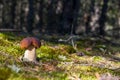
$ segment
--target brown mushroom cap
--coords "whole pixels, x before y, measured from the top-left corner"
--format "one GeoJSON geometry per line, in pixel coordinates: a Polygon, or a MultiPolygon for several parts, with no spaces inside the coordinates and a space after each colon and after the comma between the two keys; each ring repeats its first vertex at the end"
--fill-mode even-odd
{"type": "Polygon", "coordinates": [[[36,38],[32,37],[31,38],[32,44],[35,48],[39,48],[41,45],[40,41],[36,38]]]}
{"type": "Polygon", "coordinates": [[[39,48],[41,45],[40,41],[36,38],[32,37],[26,37],[28,38],[24,38],[20,43],[21,50],[22,49],[27,49],[28,47],[32,45],[36,48],[39,48]]]}
{"type": "Polygon", "coordinates": [[[30,37],[26,37],[28,38],[23,38],[25,39],[21,40],[20,45],[21,49],[25,49],[29,47],[31,45],[31,41],[30,37]]]}

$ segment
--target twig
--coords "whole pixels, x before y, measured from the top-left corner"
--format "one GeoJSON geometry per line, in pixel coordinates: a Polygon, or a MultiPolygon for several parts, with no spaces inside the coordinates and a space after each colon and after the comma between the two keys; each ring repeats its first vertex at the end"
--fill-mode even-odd
{"type": "Polygon", "coordinates": [[[70,37],[69,38],[65,40],[66,39],[60,39],[57,41],[62,42],[68,43],[67,42],[69,43],[70,42],[73,48],[77,51],[77,48],[75,42],[77,38],[78,40],[79,36],[75,35],[70,35],[70,37]]]}
{"type": "Polygon", "coordinates": [[[0,29],[0,32],[21,32],[23,30],[17,29],[0,29]]]}

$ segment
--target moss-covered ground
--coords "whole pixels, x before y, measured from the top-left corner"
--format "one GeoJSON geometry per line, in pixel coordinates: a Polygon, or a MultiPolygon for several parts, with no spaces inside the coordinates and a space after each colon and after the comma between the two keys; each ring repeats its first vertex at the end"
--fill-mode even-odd
{"type": "Polygon", "coordinates": [[[51,39],[53,39],[52,42],[44,40],[43,38],[43,40],[40,38],[42,45],[38,50],[37,48],[37,56],[39,61],[39,65],[37,65],[33,63],[28,63],[20,61],[19,58],[24,52],[24,50],[21,50],[19,46],[20,40],[27,36],[25,36],[19,35],[19,36],[13,33],[0,33],[0,80],[97,80],[96,75],[97,74],[103,75],[104,74],[108,74],[108,73],[114,76],[119,76],[120,78],[120,55],[119,50],[120,52],[120,47],[118,46],[113,46],[109,44],[104,43],[102,40],[88,38],[86,39],[81,39],[77,40],[74,44],[76,45],[75,49],[73,46],[66,42],[62,43],[58,42],[56,44],[56,37],[53,36],[51,39]],[[54,41],[55,39],[55,43],[54,41]]]}

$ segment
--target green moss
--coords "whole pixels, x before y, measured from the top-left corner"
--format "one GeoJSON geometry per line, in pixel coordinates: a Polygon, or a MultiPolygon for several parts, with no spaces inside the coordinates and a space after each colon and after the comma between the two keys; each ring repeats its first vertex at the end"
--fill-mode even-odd
{"type": "Polygon", "coordinates": [[[13,43],[7,40],[1,39],[0,40],[0,45],[3,46],[9,46],[13,45],[13,43]]]}
{"type": "Polygon", "coordinates": [[[80,77],[82,80],[97,80],[95,76],[85,75],[81,74],[80,77]]]}
{"type": "Polygon", "coordinates": [[[23,75],[24,74],[19,75],[21,74],[12,74],[9,78],[8,80],[39,80],[37,78],[29,76],[28,77],[23,75]]]}
{"type": "Polygon", "coordinates": [[[102,57],[98,56],[94,56],[93,59],[95,62],[102,61],[104,59],[102,57]]]}
{"type": "Polygon", "coordinates": [[[6,53],[8,53],[15,56],[19,56],[19,55],[23,54],[23,50],[20,49],[19,46],[0,46],[0,50],[6,53]]]}
{"type": "MultiPolygon", "coordinates": [[[[65,44],[59,44],[47,42],[47,44],[43,46],[42,44],[41,48],[37,49],[37,56],[42,59],[41,60],[42,63],[53,61],[56,62],[53,64],[52,62],[51,65],[58,64],[58,65],[54,67],[56,68],[55,71],[47,71],[47,72],[41,67],[43,66],[38,67],[38,71],[36,71],[36,72],[31,70],[30,72],[28,71],[24,71],[25,64],[22,63],[16,60],[20,56],[24,53],[24,50],[21,50],[19,46],[19,43],[22,38],[23,37],[17,37],[16,35],[7,33],[0,33],[0,52],[1,50],[0,57],[0,66],[9,65],[15,62],[12,60],[15,60],[16,64],[16,65],[20,66],[21,69],[21,66],[23,70],[18,73],[16,73],[10,70],[9,68],[3,67],[0,68],[0,80],[38,80],[37,76],[41,80],[69,80],[68,77],[71,76],[72,76],[73,72],[79,78],[82,80],[96,80],[95,74],[96,72],[102,74],[106,73],[110,73],[113,75],[120,75],[120,70],[113,70],[109,69],[109,65],[104,65],[108,67],[104,67],[104,69],[101,64],[102,62],[106,64],[110,62],[107,58],[105,59],[101,56],[95,56],[94,53],[98,54],[102,52],[99,50],[101,48],[109,50],[109,48],[105,45],[101,43],[103,42],[88,40],[90,39],[81,40],[75,43],[79,45],[77,47],[79,51],[84,53],[85,55],[80,57],[75,54],[71,54],[74,53],[76,53],[76,51],[72,46],[65,44]],[[89,51],[84,50],[88,47],[91,47],[92,49],[93,50],[89,51]],[[64,62],[70,62],[67,64],[63,64],[61,63],[66,63],[64,62]],[[97,65],[100,61],[100,65],[98,67],[97,65]],[[7,55],[12,55],[12,59],[11,56],[5,56],[7,55]],[[4,54],[1,53],[3,52],[4,54]]],[[[112,67],[117,66],[119,66],[120,64],[119,62],[112,61],[110,64],[112,64],[112,67]]],[[[110,46],[111,52],[113,48],[114,49],[117,51],[118,51],[118,46],[116,50],[114,46],[110,46]]],[[[27,67],[31,67],[34,70],[33,67],[28,65],[27,67]]],[[[56,39],[55,37],[54,40],[56,39]]],[[[34,69],[36,70],[36,68],[34,69]]],[[[73,76],[74,78],[74,75],[73,76]]]]}
{"type": "Polygon", "coordinates": [[[0,80],[6,80],[10,77],[11,73],[11,70],[7,68],[2,68],[1,66],[0,71],[0,80]]]}
{"type": "Polygon", "coordinates": [[[41,78],[44,80],[69,80],[67,78],[67,74],[65,72],[59,71],[55,71],[51,72],[42,72],[41,71],[40,76],[43,76],[41,78]],[[41,75],[41,73],[42,73],[42,74],[41,75]]]}
{"type": "Polygon", "coordinates": [[[41,48],[37,50],[38,57],[40,58],[44,58],[53,59],[55,55],[55,51],[51,48],[48,46],[42,46],[41,48]]]}
{"type": "MultiPolygon", "coordinates": [[[[120,75],[120,71],[117,71],[106,68],[99,67],[95,66],[89,66],[91,65],[86,66],[88,65],[81,63],[83,64],[77,64],[76,62],[76,64],[72,62],[68,62],[66,63],[62,62],[64,63],[58,64],[59,69],[60,67],[61,69],[66,71],[66,69],[68,73],[71,73],[80,74],[81,79],[84,80],[81,78],[85,78],[88,77],[89,79],[89,77],[93,78],[93,80],[95,79],[95,73],[99,73],[102,74],[107,73],[111,73],[113,75],[118,75],[119,76],[120,75]]],[[[87,78],[86,80],[88,80],[87,78]]]]}
{"type": "Polygon", "coordinates": [[[11,39],[9,40],[15,39],[15,33],[14,35],[11,31],[11,33],[7,32],[3,33],[0,33],[0,38],[3,39],[11,39]]]}
{"type": "Polygon", "coordinates": [[[38,78],[37,78],[34,76],[35,77],[31,76],[30,76],[23,74],[13,72],[12,70],[4,66],[5,67],[1,67],[0,70],[0,80],[38,80],[38,78]]]}
{"type": "Polygon", "coordinates": [[[0,39],[7,40],[14,42],[18,40],[20,41],[24,36],[22,35],[18,37],[15,33],[9,32],[3,32],[5,33],[0,33],[0,39]]]}
{"type": "Polygon", "coordinates": [[[41,46],[41,48],[37,50],[38,57],[40,58],[44,58],[45,60],[45,58],[49,59],[53,59],[58,60],[58,56],[63,55],[63,56],[67,56],[71,53],[74,53],[76,51],[70,46],[68,46],[60,45],[55,47],[47,46],[41,46]]]}
{"type": "Polygon", "coordinates": [[[72,46],[68,45],[60,45],[58,46],[67,52],[67,53],[71,54],[76,52],[76,51],[72,46]]]}

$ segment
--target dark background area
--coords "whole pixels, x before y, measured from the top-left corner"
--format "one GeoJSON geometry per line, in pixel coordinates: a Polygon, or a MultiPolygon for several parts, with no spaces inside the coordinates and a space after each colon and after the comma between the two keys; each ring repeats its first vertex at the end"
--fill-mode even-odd
{"type": "Polygon", "coordinates": [[[106,36],[104,35],[110,36],[114,38],[119,38],[120,36],[120,1],[118,0],[1,0],[0,3],[0,31],[7,31],[11,30],[20,31],[28,33],[47,34],[61,34],[59,35],[71,34],[84,35],[82,34],[89,35],[99,35],[106,36]]]}

